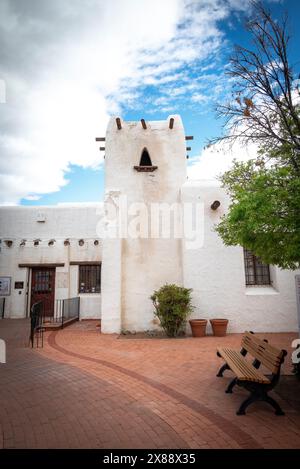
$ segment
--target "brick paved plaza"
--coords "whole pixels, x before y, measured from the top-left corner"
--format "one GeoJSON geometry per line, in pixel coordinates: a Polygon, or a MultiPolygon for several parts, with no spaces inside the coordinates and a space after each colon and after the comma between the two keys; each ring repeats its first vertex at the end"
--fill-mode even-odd
{"type": "MultiPolygon", "coordinates": [[[[29,320],[1,320],[0,325],[0,337],[6,339],[8,348],[7,365],[0,365],[0,448],[275,448],[300,448],[300,413],[290,400],[276,392],[272,392],[287,414],[282,417],[275,416],[271,407],[263,403],[257,403],[249,408],[246,416],[236,416],[235,412],[246,395],[244,390],[236,387],[233,394],[225,394],[225,388],[232,375],[228,371],[223,379],[216,377],[216,373],[222,362],[215,354],[217,344],[239,347],[241,334],[233,334],[223,338],[214,337],[170,339],[144,338],[101,335],[95,321],[77,323],[63,330],[47,332],[43,349],[30,349],[27,345],[29,330],[29,320]]],[[[275,345],[289,349],[295,334],[267,334],[268,339],[275,345]]],[[[284,375],[292,374],[289,355],[283,370],[284,375]]]]}

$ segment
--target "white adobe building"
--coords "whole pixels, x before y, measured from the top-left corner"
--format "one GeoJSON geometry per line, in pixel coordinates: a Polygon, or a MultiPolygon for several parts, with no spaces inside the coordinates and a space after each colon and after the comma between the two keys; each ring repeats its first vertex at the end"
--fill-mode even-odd
{"type": "Polygon", "coordinates": [[[228,197],[216,182],[186,180],[186,138],[180,116],[170,116],[166,121],[142,122],[126,122],[111,117],[105,139],[105,204],[60,205],[53,207],[0,207],[0,281],[11,279],[10,292],[5,294],[5,317],[27,317],[33,302],[47,296],[49,315],[55,308],[55,300],[80,296],[80,318],[101,318],[101,328],[103,333],[118,333],[122,330],[140,331],[157,328],[150,296],[154,290],[166,283],[175,283],[193,289],[194,317],[204,318],[225,317],[229,319],[229,333],[249,330],[274,332],[297,331],[298,327],[295,285],[295,275],[300,272],[285,271],[272,266],[264,266],[250,253],[244,252],[243,247],[226,247],[213,228],[228,207],[228,197]],[[166,215],[171,206],[170,233],[166,233],[169,219],[166,215]]]}
{"type": "MultiPolygon", "coordinates": [[[[0,208],[0,237],[1,241],[0,264],[0,278],[11,277],[10,295],[5,295],[5,317],[20,318],[29,316],[31,304],[41,299],[46,299],[49,304],[49,314],[54,313],[56,300],[77,297],[80,290],[79,279],[79,270],[92,265],[97,269],[101,270],[102,245],[96,233],[97,222],[103,212],[103,203],[83,205],[61,205],[49,207],[28,207],[20,206],[0,208]]],[[[99,283],[99,288],[94,287],[94,291],[81,294],[81,318],[99,318],[101,314],[101,296],[99,283]]]]}

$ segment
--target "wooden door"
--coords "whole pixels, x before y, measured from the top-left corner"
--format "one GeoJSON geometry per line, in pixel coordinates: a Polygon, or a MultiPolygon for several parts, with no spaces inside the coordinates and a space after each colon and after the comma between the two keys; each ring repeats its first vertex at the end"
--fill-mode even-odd
{"type": "Polygon", "coordinates": [[[55,285],[55,268],[41,267],[32,268],[31,296],[31,307],[35,302],[43,301],[44,309],[44,316],[53,316],[54,314],[55,285]]]}

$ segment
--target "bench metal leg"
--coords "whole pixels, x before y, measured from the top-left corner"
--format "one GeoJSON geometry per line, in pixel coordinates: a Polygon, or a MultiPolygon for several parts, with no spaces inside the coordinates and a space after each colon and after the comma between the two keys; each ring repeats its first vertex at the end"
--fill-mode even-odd
{"type": "Polygon", "coordinates": [[[266,395],[264,399],[267,402],[275,409],[275,414],[278,415],[285,415],[284,411],[282,410],[280,406],[271,396],[267,395],[266,395]]]}
{"type": "Polygon", "coordinates": [[[254,402],[258,400],[259,400],[259,395],[258,395],[255,393],[251,393],[249,397],[245,400],[242,403],[240,407],[236,413],[238,415],[245,415],[247,407],[254,402]]]}
{"type": "Polygon", "coordinates": [[[277,402],[270,396],[265,392],[262,393],[258,392],[254,392],[250,394],[250,395],[241,405],[237,412],[237,415],[245,415],[247,407],[254,402],[259,400],[262,401],[269,403],[275,410],[275,414],[278,415],[285,415],[283,411],[277,402]]]}
{"type": "Polygon", "coordinates": [[[232,379],[225,391],[225,393],[232,393],[232,391],[234,387],[237,383],[237,378],[233,378],[235,379],[232,379]]]}
{"type": "Polygon", "coordinates": [[[219,377],[223,377],[223,373],[225,370],[229,370],[230,369],[228,365],[227,364],[226,362],[219,370],[216,376],[219,377]]]}

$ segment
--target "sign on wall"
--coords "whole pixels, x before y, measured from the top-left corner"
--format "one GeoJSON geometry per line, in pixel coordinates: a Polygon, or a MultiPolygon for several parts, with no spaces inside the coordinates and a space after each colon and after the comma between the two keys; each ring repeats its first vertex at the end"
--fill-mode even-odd
{"type": "Polygon", "coordinates": [[[0,277],[0,296],[9,296],[11,293],[11,277],[0,277]]]}

